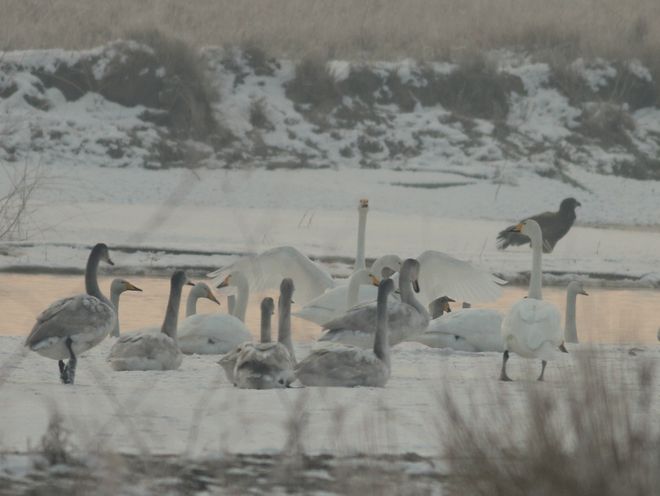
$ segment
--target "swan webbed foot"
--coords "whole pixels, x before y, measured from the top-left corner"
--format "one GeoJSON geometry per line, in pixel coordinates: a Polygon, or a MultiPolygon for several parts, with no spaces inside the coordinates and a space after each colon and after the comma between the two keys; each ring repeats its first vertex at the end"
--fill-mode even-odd
{"type": "Polygon", "coordinates": [[[508,350],[505,350],[503,354],[503,358],[501,371],[500,378],[501,381],[510,382],[512,382],[512,379],[507,375],[506,370],[506,364],[509,358],[509,354],[508,350]]]}
{"type": "Polygon", "coordinates": [[[548,361],[542,360],[542,370],[540,375],[537,380],[540,381],[544,381],[544,372],[548,361]]]}
{"type": "Polygon", "coordinates": [[[559,346],[559,350],[564,353],[569,353],[567,349],[566,348],[564,343],[563,343],[559,346]]]}

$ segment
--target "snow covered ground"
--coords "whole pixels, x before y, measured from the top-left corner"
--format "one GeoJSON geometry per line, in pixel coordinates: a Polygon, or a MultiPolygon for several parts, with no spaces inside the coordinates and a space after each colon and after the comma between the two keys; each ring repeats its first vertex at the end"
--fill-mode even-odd
{"type": "MultiPolygon", "coordinates": [[[[107,340],[80,359],[74,388],[59,384],[57,364],[34,353],[23,354],[20,338],[0,337],[0,393],[3,399],[0,444],[3,450],[23,451],[36,448],[54,409],[62,414],[73,444],[82,450],[100,446],[104,449],[135,453],[172,453],[196,456],[221,452],[240,453],[273,453],[283,449],[292,435],[291,422],[298,422],[303,446],[306,453],[416,453],[435,457],[442,449],[444,441],[438,426],[447,425],[441,395],[447,388],[465,412],[491,407],[504,397],[513,404],[522,404],[529,387],[559,394],[574,382],[582,352],[592,351],[601,371],[613,377],[612,388],[637,390],[640,386],[637,374],[641,363],[658,365],[660,350],[657,345],[638,346],[633,354],[628,353],[631,346],[604,345],[592,348],[582,345],[568,347],[571,353],[548,365],[545,384],[535,383],[541,363],[512,357],[509,372],[515,383],[501,383],[498,379],[501,355],[494,353],[464,353],[433,349],[407,342],[393,349],[391,378],[386,388],[329,389],[319,388],[256,391],[235,389],[228,383],[214,357],[187,356],[179,370],[162,372],[113,372],[105,361],[111,342],[107,340]]],[[[653,411],[660,413],[660,394],[654,394],[653,411]]],[[[310,345],[299,345],[295,353],[302,358],[310,345]]],[[[656,381],[653,389],[660,393],[660,384],[656,381]]]]}

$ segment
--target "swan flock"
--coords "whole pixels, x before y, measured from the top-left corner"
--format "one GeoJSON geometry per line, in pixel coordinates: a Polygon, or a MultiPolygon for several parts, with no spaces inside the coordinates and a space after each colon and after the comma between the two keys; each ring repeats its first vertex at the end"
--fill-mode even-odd
{"type": "MultiPolygon", "coordinates": [[[[185,355],[202,354],[223,355],[218,362],[230,383],[241,389],[267,389],[300,386],[346,387],[385,387],[391,375],[390,348],[407,340],[435,348],[449,348],[462,351],[503,353],[499,379],[510,382],[506,367],[512,353],[524,358],[542,360],[539,380],[543,380],[547,363],[567,351],[564,343],[579,343],[576,322],[576,295],[588,295],[580,281],[569,283],[564,327],[559,309],[542,298],[542,254],[551,252],[569,222],[560,220],[565,204],[554,218],[547,213],[540,217],[547,225],[561,225],[561,235],[544,241],[544,231],[536,218],[528,218],[500,233],[500,238],[510,244],[531,243],[531,272],[527,296],[514,303],[505,314],[495,309],[472,308],[472,304],[498,299],[506,282],[471,264],[438,251],[427,250],[415,258],[402,259],[389,253],[368,264],[366,257],[366,221],[369,208],[368,200],[359,200],[357,247],[354,269],[346,284],[335,279],[324,269],[292,246],[276,247],[259,254],[247,256],[208,274],[210,281],[192,282],[182,270],[173,271],[162,324],[124,333],[119,324],[119,296],[126,291],[143,291],[124,279],[113,279],[108,300],[98,285],[98,270],[101,262],[113,266],[108,246],[100,242],[92,248],[85,268],[85,293],[57,300],[39,314],[24,346],[58,362],[60,382],[74,385],[78,357],[107,338],[114,340],[106,360],[114,371],[176,370],[183,364],[185,355]],[[292,334],[292,317],[319,325],[319,339],[304,357],[297,357],[292,334]],[[279,290],[277,302],[270,296],[261,298],[260,341],[253,342],[253,332],[245,322],[250,296],[279,290]],[[197,313],[197,302],[201,297],[220,305],[213,289],[234,288],[227,312],[197,313]],[[185,286],[192,286],[186,300],[185,318],[178,319],[185,286]],[[271,321],[276,313],[277,339],[272,342],[271,321]],[[451,311],[450,302],[465,301],[463,309],[451,311]]],[[[571,211],[580,204],[571,198],[571,211]]]]}

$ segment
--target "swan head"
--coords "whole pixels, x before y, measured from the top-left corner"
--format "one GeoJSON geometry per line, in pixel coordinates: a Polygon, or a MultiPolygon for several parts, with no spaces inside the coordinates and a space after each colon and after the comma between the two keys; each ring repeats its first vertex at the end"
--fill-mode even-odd
{"type": "Polygon", "coordinates": [[[574,212],[577,207],[581,206],[581,203],[574,198],[570,197],[563,200],[562,201],[559,208],[560,212],[574,212]]]}
{"type": "Polygon", "coordinates": [[[390,277],[395,273],[400,271],[402,266],[402,260],[398,255],[390,254],[379,257],[373,262],[370,268],[370,274],[379,279],[385,279],[390,277]]]}
{"type": "Polygon", "coordinates": [[[130,283],[130,282],[123,279],[114,279],[111,284],[111,293],[120,294],[126,291],[143,291],[139,288],[130,283]]]}
{"type": "Polygon", "coordinates": [[[509,231],[526,235],[531,239],[537,238],[542,240],[542,231],[539,225],[535,220],[531,219],[527,219],[523,221],[512,227],[509,231]]]}
{"type": "Polygon", "coordinates": [[[273,315],[274,313],[275,306],[273,298],[269,297],[266,297],[262,300],[261,305],[261,311],[263,315],[273,315]]]}
{"type": "Polygon", "coordinates": [[[569,293],[575,294],[577,295],[578,294],[588,296],[588,294],[585,290],[581,281],[571,281],[569,284],[567,289],[569,293]]]}
{"type": "Polygon", "coordinates": [[[181,288],[185,285],[195,286],[187,277],[183,270],[178,270],[173,273],[171,280],[171,286],[181,288]]]}
{"type": "Polygon", "coordinates": [[[191,292],[197,296],[197,297],[209,299],[219,305],[221,304],[217,299],[213,293],[211,289],[206,283],[202,282],[197,282],[191,292]]]}
{"type": "Polygon", "coordinates": [[[416,293],[420,292],[419,282],[418,281],[420,269],[420,263],[415,259],[409,258],[404,261],[402,265],[401,270],[400,285],[401,283],[401,279],[408,279],[412,284],[413,289],[416,293]]]}
{"type": "Polygon", "coordinates": [[[295,303],[292,299],[293,291],[294,293],[295,287],[292,278],[284,278],[280,285],[280,297],[282,301],[286,301],[288,299],[291,303],[295,303]]]}
{"type": "Polygon", "coordinates": [[[455,302],[455,300],[447,296],[442,296],[432,301],[428,306],[429,311],[433,317],[441,315],[444,313],[451,313],[451,308],[449,304],[451,302],[455,302]]]}
{"type": "Polygon", "coordinates": [[[359,200],[359,204],[358,209],[360,211],[368,211],[369,206],[369,202],[367,198],[363,198],[359,200]]]}
{"type": "Polygon", "coordinates": [[[98,257],[98,259],[110,265],[114,265],[114,263],[111,259],[109,254],[109,250],[106,244],[102,243],[97,243],[92,250],[92,254],[98,257]]]}

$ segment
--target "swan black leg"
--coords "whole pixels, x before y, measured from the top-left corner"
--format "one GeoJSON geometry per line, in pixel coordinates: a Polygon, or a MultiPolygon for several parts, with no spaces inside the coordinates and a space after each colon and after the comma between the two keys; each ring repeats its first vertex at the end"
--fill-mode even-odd
{"type": "Polygon", "coordinates": [[[543,381],[544,379],[544,372],[548,361],[542,360],[542,370],[540,375],[537,380],[539,381],[543,381]]]}
{"type": "Polygon", "coordinates": [[[66,384],[67,373],[65,364],[63,360],[59,360],[58,363],[60,374],[60,378],[62,382],[66,384]]]}
{"type": "Polygon", "coordinates": [[[507,375],[506,370],[506,364],[509,358],[509,354],[508,350],[505,350],[503,354],[503,359],[500,378],[501,381],[512,381],[512,379],[507,375]]]}
{"type": "Polygon", "coordinates": [[[67,338],[66,345],[69,351],[70,357],[69,361],[65,368],[66,377],[64,383],[67,384],[74,384],[76,368],[77,364],[77,359],[72,349],[72,342],[71,338],[67,338]]]}

